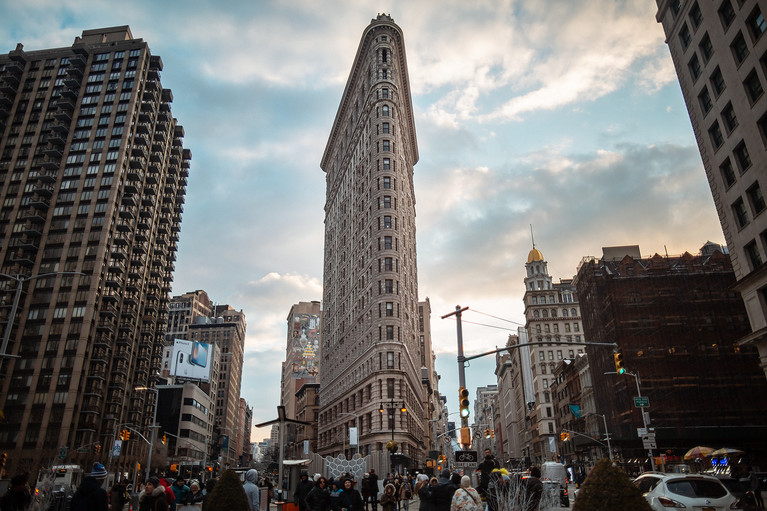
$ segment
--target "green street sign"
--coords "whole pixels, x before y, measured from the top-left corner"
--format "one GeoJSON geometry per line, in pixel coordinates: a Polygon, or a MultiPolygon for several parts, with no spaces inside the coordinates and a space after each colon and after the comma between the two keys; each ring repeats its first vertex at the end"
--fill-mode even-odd
{"type": "Polygon", "coordinates": [[[642,397],[634,397],[634,403],[635,407],[641,408],[645,407],[649,407],[649,398],[644,396],[640,396],[642,397]]]}

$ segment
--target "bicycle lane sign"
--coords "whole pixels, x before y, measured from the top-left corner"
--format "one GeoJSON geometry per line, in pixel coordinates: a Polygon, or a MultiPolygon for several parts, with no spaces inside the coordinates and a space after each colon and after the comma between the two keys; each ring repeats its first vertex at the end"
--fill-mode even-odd
{"type": "Polygon", "coordinates": [[[477,451],[455,451],[455,467],[460,468],[476,467],[478,460],[478,455],[477,451]]]}

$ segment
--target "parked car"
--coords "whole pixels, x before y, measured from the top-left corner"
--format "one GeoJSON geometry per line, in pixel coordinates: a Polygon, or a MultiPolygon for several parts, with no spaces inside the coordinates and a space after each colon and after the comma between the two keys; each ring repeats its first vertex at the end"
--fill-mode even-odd
{"type": "Polygon", "coordinates": [[[658,511],[666,511],[670,508],[688,508],[703,511],[721,511],[739,508],[734,507],[738,501],[716,477],[703,475],[652,472],[643,474],[634,480],[634,484],[638,487],[653,510],[658,511]]]}

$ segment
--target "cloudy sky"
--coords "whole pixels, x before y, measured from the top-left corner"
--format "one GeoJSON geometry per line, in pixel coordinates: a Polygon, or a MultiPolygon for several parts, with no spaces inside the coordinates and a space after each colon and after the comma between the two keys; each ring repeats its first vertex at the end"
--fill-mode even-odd
{"type": "MultiPolygon", "coordinates": [[[[439,318],[459,305],[471,307],[464,315],[464,346],[468,356],[498,348],[523,319],[524,265],[531,246],[531,229],[555,280],[573,277],[583,256],[599,256],[603,246],[639,244],[643,255],[696,253],[707,240],[724,243],[699,156],[653,0],[400,0],[248,0],[212,1],[0,0],[0,51],[6,53],[22,42],[26,50],[70,46],[82,30],[127,24],[163,61],[162,84],[174,93],[173,113],[186,130],[185,144],[193,153],[173,294],[204,288],[213,300],[244,310],[248,321],[242,395],[254,409],[254,423],[275,419],[279,396],[279,366],[284,357],[287,313],[294,302],[321,300],[325,182],[319,163],[363,29],[379,12],[389,13],[404,31],[420,156],[415,173],[420,298],[430,298],[441,391],[455,411],[457,382],[455,321],[439,318]]],[[[466,373],[469,387],[494,383],[494,359],[490,357],[472,362],[466,373]]],[[[267,429],[255,431],[254,440],[268,435],[267,429]]]]}

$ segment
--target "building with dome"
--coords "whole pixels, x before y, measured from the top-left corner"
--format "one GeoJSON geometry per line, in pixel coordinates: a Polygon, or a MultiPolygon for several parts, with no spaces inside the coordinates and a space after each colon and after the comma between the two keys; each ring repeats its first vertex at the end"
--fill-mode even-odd
{"type": "Polygon", "coordinates": [[[526,263],[525,292],[524,297],[527,340],[532,343],[543,343],[521,352],[529,356],[529,374],[523,376],[532,380],[532,399],[526,403],[525,427],[521,444],[523,457],[536,464],[556,458],[558,435],[553,397],[549,389],[554,380],[554,367],[564,359],[574,359],[576,355],[584,353],[583,336],[580,309],[573,279],[560,279],[559,283],[555,283],[549,274],[544,256],[533,244],[526,263]]]}

